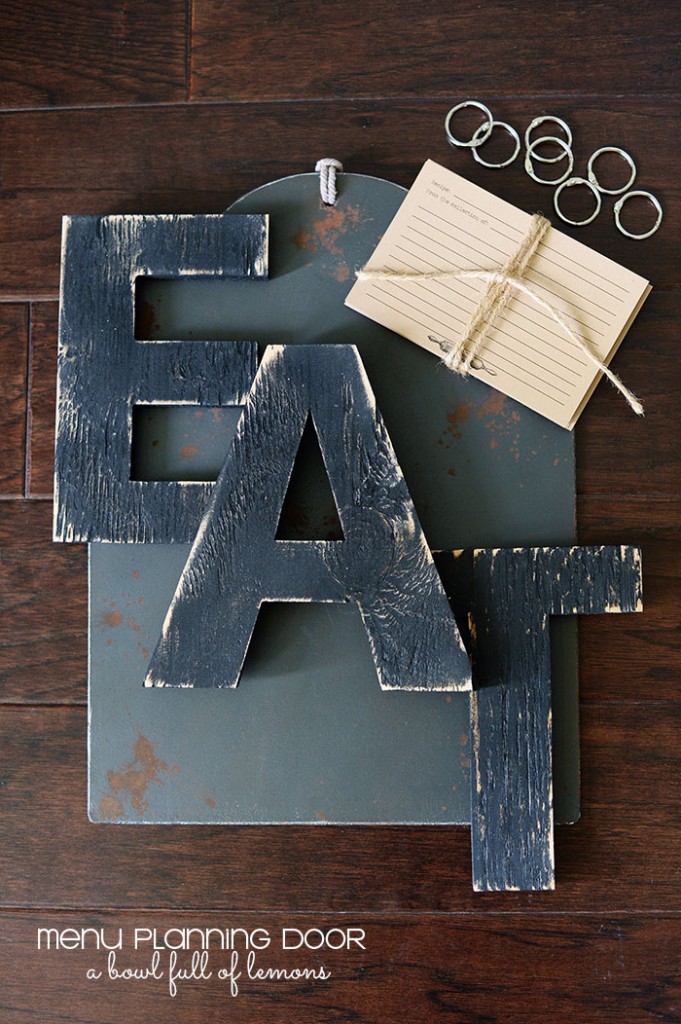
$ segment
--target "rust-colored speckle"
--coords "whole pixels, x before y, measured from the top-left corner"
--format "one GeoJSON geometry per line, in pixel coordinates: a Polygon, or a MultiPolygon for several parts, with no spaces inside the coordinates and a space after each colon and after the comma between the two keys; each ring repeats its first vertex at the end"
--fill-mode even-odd
{"type": "Polygon", "coordinates": [[[151,446],[153,447],[157,447],[159,444],[160,443],[158,439],[155,439],[151,441],[151,446]]]}
{"type": "Polygon", "coordinates": [[[124,812],[124,808],[120,800],[116,797],[112,795],[106,795],[100,800],[99,807],[99,817],[109,820],[113,818],[118,818],[122,816],[124,812]]]}
{"type": "Polygon", "coordinates": [[[455,477],[456,475],[456,470],[453,468],[449,468],[448,471],[448,475],[452,477],[455,477]]]}
{"type": "Polygon", "coordinates": [[[466,422],[469,418],[473,409],[473,404],[467,401],[463,401],[456,406],[453,412],[447,414],[447,421],[452,425],[457,426],[466,422]]]}
{"type": "Polygon", "coordinates": [[[127,797],[135,811],[140,813],[149,806],[145,798],[149,783],[163,784],[162,774],[171,774],[167,763],[157,758],[150,740],[139,732],[133,750],[134,760],[119,771],[109,771],[107,778],[110,792],[102,800],[116,800],[120,807],[119,816],[123,813],[122,798],[127,797]]]}
{"type": "Polygon", "coordinates": [[[108,626],[114,628],[119,626],[123,620],[123,616],[121,612],[117,610],[112,610],[103,614],[103,623],[108,626]]]}
{"type": "Polygon", "coordinates": [[[462,732],[459,737],[459,742],[461,747],[464,748],[468,746],[469,740],[469,736],[467,732],[462,732]]]}
{"type": "MultiPolygon", "coordinates": [[[[367,219],[358,206],[344,206],[339,205],[333,206],[321,206],[321,216],[308,229],[304,227],[291,237],[291,241],[298,249],[333,257],[323,267],[324,271],[329,273],[338,281],[342,283],[349,281],[351,271],[346,261],[342,241],[346,234],[367,219]]],[[[313,262],[306,265],[312,268],[313,262]]]]}
{"type": "Polygon", "coordinates": [[[317,247],[313,240],[312,236],[306,229],[302,229],[294,235],[291,240],[296,247],[301,250],[307,250],[312,252],[316,251],[317,247]]]}
{"type": "Polygon", "coordinates": [[[554,466],[558,466],[560,461],[558,457],[555,457],[553,460],[553,464],[554,466]]]}
{"type": "Polygon", "coordinates": [[[327,820],[327,816],[321,811],[317,811],[317,818],[320,820],[327,820]]]}
{"type": "Polygon", "coordinates": [[[142,654],[146,659],[149,655],[149,648],[145,647],[141,647],[141,652],[142,654]]]}
{"type": "MultiPolygon", "coordinates": [[[[446,438],[448,436],[459,440],[462,436],[460,426],[467,421],[473,410],[473,404],[467,401],[463,401],[456,406],[454,410],[446,415],[446,420],[448,425],[443,434],[446,438]]],[[[445,442],[439,441],[441,444],[445,442]]]]}
{"type": "Polygon", "coordinates": [[[204,411],[200,409],[196,409],[194,413],[194,417],[197,418],[202,418],[204,414],[204,411]]]}
{"type": "Polygon", "coordinates": [[[451,694],[446,694],[445,697],[445,701],[446,703],[450,703],[452,702],[452,698],[451,694]]]}
{"type": "Polygon", "coordinates": [[[185,459],[190,459],[194,457],[198,454],[198,448],[194,445],[185,445],[180,452],[181,457],[185,459]]]}
{"type": "Polygon", "coordinates": [[[506,397],[503,393],[493,390],[491,396],[477,409],[476,414],[478,420],[489,415],[500,415],[504,410],[506,401],[506,397]]]}
{"type": "Polygon", "coordinates": [[[140,573],[138,570],[134,570],[132,574],[135,579],[139,579],[140,577],[140,573]]]}
{"type": "Polygon", "coordinates": [[[476,411],[476,418],[485,420],[484,426],[493,435],[488,442],[490,450],[496,449],[502,441],[507,446],[509,454],[518,462],[521,457],[520,433],[521,413],[507,397],[500,392],[494,391],[491,395],[476,411]]]}
{"type": "Polygon", "coordinates": [[[215,798],[208,794],[204,796],[204,801],[207,807],[213,810],[216,806],[216,802],[215,798]]]}
{"type": "Polygon", "coordinates": [[[141,339],[149,339],[155,337],[160,328],[159,324],[156,318],[156,311],[152,303],[147,300],[142,300],[137,303],[136,316],[136,336],[141,339]]]}

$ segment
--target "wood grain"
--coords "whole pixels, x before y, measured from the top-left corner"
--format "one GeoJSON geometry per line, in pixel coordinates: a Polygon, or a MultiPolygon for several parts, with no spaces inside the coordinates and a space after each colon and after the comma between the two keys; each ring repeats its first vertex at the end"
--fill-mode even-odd
{"type": "Polygon", "coordinates": [[[678,9],[668,0],[645,8],[613,2],[589,4],[587,0],[556,6],[522,0],[511,5],[495,0],[482,6],[469,0],[453,4],[443,0],[410,6],[407,17],[405,5],[384,0],[365,5],[346,0],[329,5],[317,0],[284,4],[269,0],[255,6],[243,0],[230,4],[230,19],[224,19],[222,0],[195,0],[193,6],[191,98],[259,100],[275,95],[280,99],[316,97],[440,96],[453,103],[468,96],[502,92],[511,95],[603,91],[604,86],[620,93],[654,93],[679,91],[679,39],[668,34],[678,9]],[[570,61],[559,59],[568,50],[570,61]]]}
{"type": "Polygon", "coordinates": [[[2,9],[2,32],[0,36],[0,107],[15,108],[179,100],[185,99],[185,5],[183,0],[164,0],[163,5],[150,0],[137,0],[133,3],[93,4],[83,0],[70,0],[68,5],[52,0],[5,0],[2,9]]]}
{"type": "MultiPolygon", "coordinates": [[[[466,151],[454,151],[446,141],[443,128],[447,100],[327,101],[288,103],[283,123],[281,109],[270,103],[118,108],[102,112],[85,110],[34,112],[0,115],[1,186],[0,191],[0,298],[56,298],[58,289],[60,228],[62,214],[98,213],[219,212],[246,191],[277,177],[314,170],[316,160],[331,147],[350,172],[378,175],[408,187],[428,156],[522,208],[551,215],[552,191],[528,179],[519,161],[500,172],[480,167],[466,151]]],[[[588,227],[564,230],[650,280],[657,289],[680,284],[680,268],[675,257],[681,207],[676,167],[668,140],[674,137],[681,104],[675,98],[561,97],[551,99],[550,109],[568,119],[575,133],[576,171],[585,169],[588,156],[598,147],[614,141],[630,150],[639,160],[639,182],[657,194],[665,209],[664,223],[654,238],[638,243],[620,236],[613,225],[611,200],[604,203],[604,212],[588,227]]],[[[537,99],[486,96],[498,115],[522,129],[537,112],[537,99]]]]}
{"type": "MultiPolygon", "coordinates": [[[[496,1021],[513,1024],[545,1019],[548,1005],[554,1024],[588,1021],[592,1024],[641,1024],[675,1020],[681,995],[678,962],[681,920],[675,916],[586,915],[572,919],[553,913],[532,916],[478,915],[370,915],[353,911],[350,916],[223,913],[152,913],[142,910],[135,913],[7,913],[0,915],[0,952],[6,954],[7,969],[0,1004],[5,1024],[49,1021],[68,1008],[68,1020],[96,1024],[124,1021],[128,1024],[167,1024],[170,1014],[176,1024],[228,1018],[236,1021],[314,1024],[333,1021],[402,1024],[407,1006],[409,1019],[420,1021],[496,1021]],[[86,981],[87,968],[106,969],[106,953],[90,945],[83,950],[36,950],[38,928],[102,930],[109,944],[115,944],[122,929],[123,950],[118,952],[118,965],[147,965],[150,954],[134,948],[135,928],[155,929],[160,944],[168,929],[266,929],[271,941],[267,950],[256,952],[256,967],[325,966],[331,977],[326,981],[265,983],[247,980],[244,935],[237,936],[239,994],[233,998],[215,975],[207,981],[180,982],[177,996],[171,1000],[167,986],[168,952],[162,952],[163,979],[129,983],[102,978],[99,982],[86,981]],[[341,938],[329,930],[353,928],[364,932],[363,948],[300,952],[281,949],[283,929],[329,931],[332,942],[341,938]],[[484,1011],[501,1003],[499,1014],[484,1011]]],[[[213,945],[209,957],[213,971],[229,961],[229,955],[213,945]]],[[[182,965],[191,954],[179,952],[182,965]]]]}
{"type": "Polygon", "coordinates": [[[29,383],[29,423],[30,429],[27,447],[27,497],[32,498],[52,497],[54,481],[55,409],[57,368],[58,305],[54,303],[38,303],[31,306],[31,353],[29,383]]]}
{"type": "Polygon", "coordinates": [[[82,708],[0,708],[0,748],[2,752],[0,806],[3,828],[0,841],[1,902],[5,908],[140,908],[343,912],[370,911],[529,911],[562,911],[571,912],[678,911],[681,905],[676,868],[681,830],[678,809],[681,792],[678,734],[681,723],[681,704],[670,702],[630,705],[584,705],[582,719],[583,813],[578,825],[558,828],[556,838],[558,888],[555,893],[473,893],[470,886],[470,836],[466,827],[226,827],[93,825],[86,820],[86,713],[82,708]]]}
{"type": "MultiPolygon", "coordinates": [[[[52,508],[49,502],[14,502],[0,502],[0,701],[4,704],[17,702],[26,704],[70,702],[83,703],[86,698],[87,650],[87,552],[85,546],[69,547],[51,543],[52,508]]],[[[44,728],[50,729],[48,718],[44,728]]]]}
{"type": "MultiPolygon", "coordinates": [[[[681,699],[681,675],[678,668],[681,649],[681,501],[680,495],[654,496],[647,494],[601,495],[580,496],[578,503],[579,542],[596,543],[605,540],[640,544],[642,551],[643,575],[643,613],[635,616],[609,616],[579,620],[580,693],[583,700],[604,701],[624,701],[681,699]]],[[[642,472],[642,482],[647,485],[648,477],[642,472]]]]}
{"type": "Polygon", "coordinates": [[[0,405],[0,498],[23,497],[25,484],[25,466],[28,354],[28,310],[18,305],[0,307],[0,366],[2,370],[2,401],[0,405]]]}
{"type": "Polygon", "coordinates": [[[613,368],[644,402],[645,414],[643,418],[636,416],[607,381],[602,381],[577,424],[576,433],[577,486],[580,493],[636,494],[642,490],[654,493],[678,494],[681,490],[681,461],[678,457],[678,424],[681,419],[681,390],[678,386],[679,362],[677,347],[678,325],[681,320],[681,293],[653,290],[615,357],[613,368]]]}

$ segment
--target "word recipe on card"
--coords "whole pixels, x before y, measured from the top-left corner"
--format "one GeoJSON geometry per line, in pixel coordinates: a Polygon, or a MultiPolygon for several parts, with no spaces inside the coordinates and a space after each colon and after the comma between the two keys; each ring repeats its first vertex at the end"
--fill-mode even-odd
{"type": "MultiPolygon", "coordinates": [[[[487,288],[486,281],[464,276],[469,271],[499,272],[519,248],[528,230],[531,216],[433,161],[426,162],[390,225],[345,301],[347,305],[439,356],[458,345],[487,288]]],[[[489,331],[471,366],[470,373],[565,428],[572,429],[602,375],[583,347],[556,321],[558,316],[606,366],[612,358],[651,289],[647,281],[550,226],[523,275],[524,291],[516,291],[489,331]]]]}

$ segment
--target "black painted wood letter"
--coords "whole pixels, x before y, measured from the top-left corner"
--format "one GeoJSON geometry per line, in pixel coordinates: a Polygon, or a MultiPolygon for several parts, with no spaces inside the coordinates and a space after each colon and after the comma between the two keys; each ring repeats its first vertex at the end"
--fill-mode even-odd
{"type": "Polygon", "coordinates": [[[146,686],[236,686],[262,601],[356,602],[361,613],[383,689],[444,690],[471,689],[469,660],[356,348],[347,345],[329,346],[268,346],[173,600],[148,671],[146,686]],[[343,529],[343,541],[287,541],[275,539],[279,517],[303,430],[311,414],[343,529]]]}

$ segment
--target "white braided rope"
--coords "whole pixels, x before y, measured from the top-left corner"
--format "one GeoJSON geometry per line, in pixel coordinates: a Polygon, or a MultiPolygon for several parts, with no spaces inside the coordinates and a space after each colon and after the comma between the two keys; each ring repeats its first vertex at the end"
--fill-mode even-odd
{"type": "Polygon", "coordinates": [[[343,171],[343,166],[339,160],[332,158],[322,158],[317,163],[314,170],[320,174],[320,193],[323,204],[334,206],[337,198],[336,178],[336,174],[343,171]]]}

